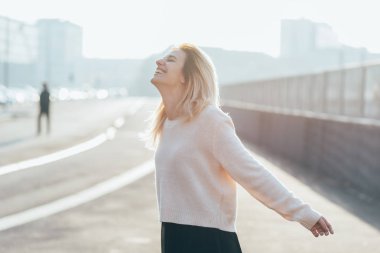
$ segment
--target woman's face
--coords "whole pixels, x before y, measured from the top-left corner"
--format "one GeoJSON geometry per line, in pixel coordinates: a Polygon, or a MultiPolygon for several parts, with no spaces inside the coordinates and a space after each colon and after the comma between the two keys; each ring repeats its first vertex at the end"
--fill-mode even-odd
{"type": "Polygon", "coordinates": [[[183,67],[185,62],[186,54],[182,50],[178,49],[174,49],[163,58],[156,61],[157,68],[151,81],[157,88],[163,87],[170,88],[176,88],[180,85],[184,85],[185,81],[183,73],[183,67]]]}

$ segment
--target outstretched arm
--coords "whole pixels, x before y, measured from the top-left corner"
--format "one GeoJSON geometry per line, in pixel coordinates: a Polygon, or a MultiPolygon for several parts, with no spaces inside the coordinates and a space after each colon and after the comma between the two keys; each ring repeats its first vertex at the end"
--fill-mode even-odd
{"type": "Polygon", "coordinates": [[[310,207],[309,205],[298,198],[279,181],[279,180],[254,158],[244,146],[236,135],[232,120],[226,116],[224,119],[218,122],[214,128],[213,150],[216,158],[225,170],[254,197],[268,207],[272,209],[281,215],[286,219],[296,221],[300,223],[315,235],[321,233],[325,234],[329,231],[332,233],[329,229],[331,226],[320,213],[310,207]]]}

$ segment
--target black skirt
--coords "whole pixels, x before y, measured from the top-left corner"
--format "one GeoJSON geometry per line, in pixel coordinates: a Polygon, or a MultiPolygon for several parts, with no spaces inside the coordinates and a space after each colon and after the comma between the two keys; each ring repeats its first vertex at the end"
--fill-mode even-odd
{"type": "Polygon", "coordinates": [[[236,233],[224,231],[214,228],[204,227],[163,222],[161,229],[161,249],[162,253],[242,253],[236,233]]]}

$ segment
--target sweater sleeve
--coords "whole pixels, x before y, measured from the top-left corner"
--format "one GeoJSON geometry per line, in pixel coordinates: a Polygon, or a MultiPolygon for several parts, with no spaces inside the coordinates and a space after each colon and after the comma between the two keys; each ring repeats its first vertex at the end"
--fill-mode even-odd
{"type": "Polygon", "coordinates": [[[321,214],[314,210],[307,204],[297,197],[290,191],[270,172],[254,158],[244,146],[236,134],[232,119],[226,115],[221,120],[217,120],[214,126],[213,145],[213,154],[224,169],[230,174],[233,179],[241,185],[255,198],[269,208],[274,210],[287,220],[297,221],[306,228],[311,229],[320,218],[321,214]]]}

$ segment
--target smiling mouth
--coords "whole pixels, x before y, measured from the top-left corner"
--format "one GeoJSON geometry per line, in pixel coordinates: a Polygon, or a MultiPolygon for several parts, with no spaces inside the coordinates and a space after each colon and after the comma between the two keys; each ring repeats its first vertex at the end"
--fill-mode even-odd
{"type": "Polygon", "coordinates": [[[166,73],[166,72],[160,69],[156,69],[155,74],[162,74],[166,73]]]}

